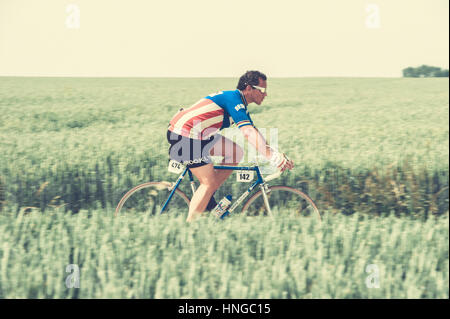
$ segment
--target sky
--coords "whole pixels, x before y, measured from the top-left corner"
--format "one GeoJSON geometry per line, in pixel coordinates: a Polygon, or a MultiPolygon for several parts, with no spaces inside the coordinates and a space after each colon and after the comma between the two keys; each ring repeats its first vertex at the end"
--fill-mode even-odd
{"type": "Polygon", "coordinates": [[[0,76],[62,76],[85,77],[236,77],[248,70],[258,70],[271,77],[400,77],[403,68],[425,64],[449,69],[449,0],[245,0],[168,0],[0,0],[0,76]]]}

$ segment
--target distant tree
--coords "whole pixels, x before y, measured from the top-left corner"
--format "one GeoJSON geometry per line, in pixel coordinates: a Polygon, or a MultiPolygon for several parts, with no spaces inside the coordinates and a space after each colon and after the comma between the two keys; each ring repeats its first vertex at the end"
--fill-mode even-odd
{"type": "Polygon", "coordinates": [[[443,70],[442,70],[435,75],[437,77],[449,77],[449,70],[447,69],[443,70]]]}
{"type": "Polygon", "coordinates": [[[410,67],[403,69],[403,77],[417,77],[415,69],[411,67],[410,67]]]}
{"type": "Polygon", "coordinates": [[[449,75],[449,70],[444,70],[438,67],[429,66],[425,65],[422,65],[416,68],[410,67],[409,67],[402,70],[403,74],[403,77],[448,77],[449,75]]]}

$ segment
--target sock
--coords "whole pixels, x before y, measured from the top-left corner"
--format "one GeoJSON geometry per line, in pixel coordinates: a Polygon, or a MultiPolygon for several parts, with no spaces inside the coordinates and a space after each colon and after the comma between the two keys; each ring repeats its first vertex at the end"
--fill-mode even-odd
{"type": "Polygon", "coordinates": [[[210,199],[208,204],[206,208],[207,211],[210,211],[215,208],[217,204],[214,198],[214,196],[215,192],[214,192],[210,199]]]}

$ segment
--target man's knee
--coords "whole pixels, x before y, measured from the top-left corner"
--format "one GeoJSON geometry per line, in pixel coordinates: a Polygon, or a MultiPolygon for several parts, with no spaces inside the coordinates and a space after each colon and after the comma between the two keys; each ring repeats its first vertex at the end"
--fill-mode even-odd
{"type": "Polygon", "coordinates": [[[214,172],[211,176],[205,177],[200,180],[200,184],[204,185],[209,191],[216,191],[220,186],[218,183],[218,178],[216,177],[216,173],[214,172]]]}

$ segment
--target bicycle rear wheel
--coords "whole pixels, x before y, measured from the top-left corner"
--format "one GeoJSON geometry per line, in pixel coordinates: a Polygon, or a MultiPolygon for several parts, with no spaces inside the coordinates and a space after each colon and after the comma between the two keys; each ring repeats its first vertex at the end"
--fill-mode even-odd
{"type": "MultiPolygon", "coordinates": [[[[321,216],[317,207],[311,198],[307,195],[299,190],[286,186],[270,186],[267,195],[270,207],[273,214],[285,214],[295,216],[307,216],[321,220],[321,216]]],[[[247,201],[244,206],[242,212],[248,216],[267,215],[267,211],[261,189],[247,201]]]]}
{"type": "MultiPolygon", "coordinates": [[[[168,182],[146,182],[148,183],[141,184],[133,188],[122,197],[116,208],[115,215],[116,216],[120,214],[141,213],[150,214],[159,214],[171,191],[169,190],[172,184],[168,182]]],[[[164,213],[187,213],[188,211],[190,201],[186,194],[177,188],[169,203],[165,208],[164,213]]]]}

